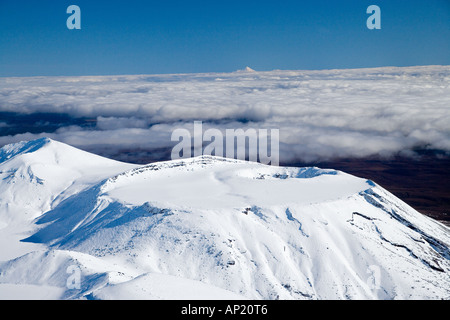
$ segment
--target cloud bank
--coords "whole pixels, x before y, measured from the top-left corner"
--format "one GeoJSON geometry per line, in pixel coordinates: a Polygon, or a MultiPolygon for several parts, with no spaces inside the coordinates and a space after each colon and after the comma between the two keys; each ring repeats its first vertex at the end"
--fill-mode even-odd
{"type": "MultiPolygon", "coordinates": [[[[339,158],[403,155],[412,154],[415,148],[439,149],[450,153],[450,65],[399,68],[391,67],[382,68],[345,70],[246,72],[205,74],[63,77],[0,78],[0,145],[45,136],[94,152],[108,156],[122,154],[123,160],[131,154],[138,158],[141,152],[160,152],[176,145],[171,140],[171,133],[176,128],[192,129],[194,121],[203,121],[205,130],[209,128],[226,129],[280,129],[280,159],[281,163],[324,161],[339,158]],[[42,119],[42,114],[64,114],[64,121],[42,119]],[[26,115],[28,120],[35,114],[34,122],[23,127],[18,119],[26,115]]],[[[158,157],[166,157],[164,151],[158,157]]]]}

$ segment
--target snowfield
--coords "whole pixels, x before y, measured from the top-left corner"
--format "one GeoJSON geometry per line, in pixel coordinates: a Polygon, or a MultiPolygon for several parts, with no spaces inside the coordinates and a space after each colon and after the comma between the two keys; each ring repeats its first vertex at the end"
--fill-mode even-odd
{"type": "Polygon", "coordinates": [[[418,212],[373,182],[330,169],[271,167],[256,163],[207,156],[140,166],[112,161],[46,138],[5,146],[0,151],[0,299],[223,299],[227,300],[248,299],[450,299],[450,229],[418,212]]]}

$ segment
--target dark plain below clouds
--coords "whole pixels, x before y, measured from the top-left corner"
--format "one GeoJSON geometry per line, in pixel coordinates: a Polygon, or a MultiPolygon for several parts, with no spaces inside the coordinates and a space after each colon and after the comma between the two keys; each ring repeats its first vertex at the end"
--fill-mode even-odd
{"type": "Polygon", "coordinates": [[[203,121],[203,130],[218,129],[222,132],[227,129],[278,129],[280,133],[280,164],[300,166],[313,164],[323,168],[333,168],[375,181],[421,212],[448,223],[450,209],[449,158],[450,146],[450,66],[426,66],[422,67],[315,71],[300,71],[246,72],[142,76],[63,77],[0,78],[0,146],[24,140],[48,137],[96,154],[122,161],[141,164],[170,159],[172,148],[178,143],[170,140],[174,129],[183,128],[193,131],[194,121],[203,121]]]}
{"type": "Polygon", "coordinates": [[[177,127],[192,130],[194,121],[203,121],[203,129],[215,128],[223,132],[227,129],[280,129],[280,163],[308,163],[348,158],[407,156],[414,157],[418,150],[440,150],[441,156],[450,152],[450,88],[450,66],[426,66],[422,67],[310,71],[281,71],[261,72],[241,71],[230,73],[219,73],[147,76],[36,77],[26,78],[0,78],[0,145],[46,136],[88,151],[123,160],[141,163],[151,160],[167,160],[175,143],[171,140],[171,134],[177,127]]]}

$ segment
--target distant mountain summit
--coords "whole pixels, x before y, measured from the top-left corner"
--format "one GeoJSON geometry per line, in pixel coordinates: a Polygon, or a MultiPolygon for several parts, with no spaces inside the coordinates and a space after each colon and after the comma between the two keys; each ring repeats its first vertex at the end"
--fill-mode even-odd
{"type": "Polygon", "coordinates": [[[244,161],[207,156],[138,166],[105,159],[52,140],[44,139],[6,146],[0,150],[0,212],[0,246],[9,250],[9,258],[0,259],[0,297],[14,294],[59,299],[196,299],[339,299],[448,299],[450,295],[450,229],[419,213],[374,182],[331,169],[275,167],[244,161]],[[12,215],[23,215],[32,205],[34,215],[27,219],[6,219],[12,215]],[[69,284],[68,279],[79,285],[75,291],[69,284]]]}
{"type": "Polygon", "coordinates": [[[244,67],[246,68],[242,70],[237,70],[237,72],[256,72],[255,70],[247,66],[248,67],[244,67]]]}

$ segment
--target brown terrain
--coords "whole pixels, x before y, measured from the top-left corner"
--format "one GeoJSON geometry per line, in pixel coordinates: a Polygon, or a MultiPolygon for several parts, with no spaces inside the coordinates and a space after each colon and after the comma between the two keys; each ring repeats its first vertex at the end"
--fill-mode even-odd
{"type": "MultiPolygon", "coordinates": [[[[324,162],[308,163],[281,163],[282,166],[316,166],[322,168],[328,168],[340,170],[359,177],[372,180],[386,189],[420,212],[441,222],[450,227],[450,156],[438,151],[415,151],[419,152],[416,158],[406,157],[397,157],[390,159],[375,158],[371,159],[343,159],[324,162]]],[[[117,160],[140,164],[146,164],[158,161],[170,160],[171,149],[164,148],[149,150],[125,149],[115,153],[110,153],[99,146],[93,150],[86,150],[117,160]]]]}
{"type": "Polygon", "coordinates": [[[370,159],[362,159],[340,160],[330,162],[314,163],[315,166],[322,168],[331,168],[343,171],[353,175],[372,180],[386,189],[420,212],[450,226],[450,157],[441,157],[434,155],[423,155],[418,159],[399,157],[390,160],[370,159]]]}

